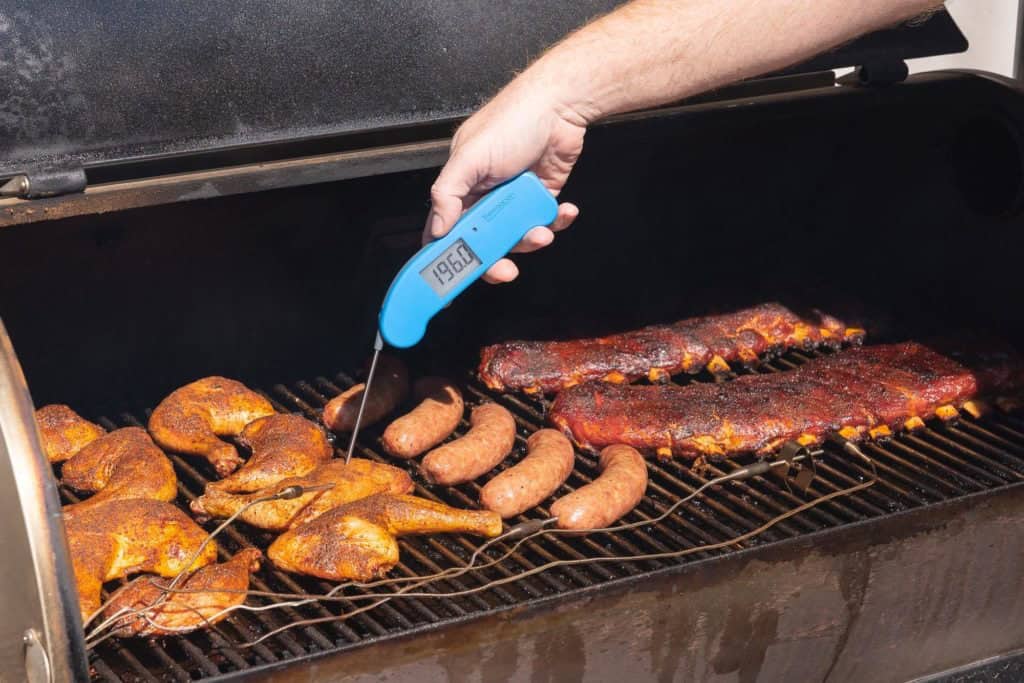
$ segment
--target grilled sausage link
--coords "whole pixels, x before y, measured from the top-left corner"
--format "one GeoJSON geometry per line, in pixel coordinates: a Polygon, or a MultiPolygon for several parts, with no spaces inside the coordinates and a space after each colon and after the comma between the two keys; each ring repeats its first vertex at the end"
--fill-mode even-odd
{"type": "Polygon", "coordinates": [[[508,410],[495,403],[490,402],[474,407],[470,419],[471,429],[463,436],[433,450],[425,456],[421,464],[421,469],[428,481],[436,484],[453,485],[471,481],[495,468],[510,452],[514,444],[516,427],[515,419],[508,410]]]}
{"type": "Polygon", "coordinates": [[[557,500],[551,507],[551,515],[558,518],[557,524],[559,528],[583,531],[607,527],[633,509],[642,499],[648,483],[647,465],[639,452],[630,446],[616,444],[606,447],[601,453],[599,463],[601,474],[591,483],[557,500]]]}
{"type": "Polygon", "coordinates": [[[571,442],[555,429],[542,429],[531,435],[527,441],[528,454],[522,461],[495,477],[482,488],[480,498],[482,506],[497,513],[503,518],[513,517],[535,506],[552,494],[571,474],[574,464],[574,452],[571,442]]]}
{"type": "Polygon", "coordinates": [[[437,377],[428,377],[417,381],[413,392],[422,400],[413,410],[392,422],[385,430],[382,440],[384,448],[391,455],[405,459],[416,457],[437,445],[454,431],[462,417],[464,405],[461,393],[454,383],[446,379],[437,377]]]}
{"type": "MultiPolygon", "coordinates": [[[[387,355],[381,355],[378,361],[378,367],[367,400],[362,421],[362,426],[368,426],[377,422],[396,409],[406,398],[409,392],[409,375],[404,363],[398,358],[387,355]]],[[[353,430],[365,387],[365,382],[353,386],[329,401],[323,409],[323,421],[326,426],[335,432],[344,432],[353,430]]]]}

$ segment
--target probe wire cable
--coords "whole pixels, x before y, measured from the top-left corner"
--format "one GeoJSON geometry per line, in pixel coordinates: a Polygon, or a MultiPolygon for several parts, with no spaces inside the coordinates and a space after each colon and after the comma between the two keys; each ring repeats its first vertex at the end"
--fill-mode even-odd
{"type": "MultiPolygon", "coordinates": [[[[412,592],[437,581],[454,578],[471,571],[478,571],[502,562],[526,542],[546,535],[565,534],[580,535],[579,531],[549,527],[557,519],[529,520],[512,527],[501,535],[484,543],[473,552],[465,565],[424,576],[400,577],[369,582],[343,582],[325,594],[291,593],[260,591],[217,590],[226,593],[244,593],[248,596],[270,598],[278,601],[263,605],[232,605],[203,620],[208,623],[236,610],[255,612],[288,607],[298,607],[316,602],[368,600],[372,602],[344,614],[299,620],[274,629],[251,641],[241,644],[241,648],[251,647],[291,628],[345,620],[372,609],[397,597],[424,599],[429,598],[454,598],[476,593],[517,581],[542,572],[560,567],[611,562],[643,561],[674,559],[697,553],[717,550],[744,542],[763,533],[780,522],[833,499],[861,491],[876,483],[878,476],[874,462],[852,442],[834,436],[844,451],[861,459],[868,465],[872,475],[867,480],[817,497],[770,519],[756,528],[723,541],[703,544],[679,550],[641,554],[554,560],[514,574],[488,581],[476,587],[446,592],[412,592]],[[501,555],[477,566],[476,561],[488,548],[499,542],[515,540],[514,544],[501,555]],[[410,583],[392,593],[339,594],[344,588],[353,587],[364,589],[401,584],[410,583]]],[[[794,458],[759,462],[707,481],[654,518],[592,530],[586,533],[612,533],[625,531],[658,523],[671,515],[681,506],[704,492],[710,487],[767,473],[776,467],[787,466],[808,456],[799,455],[794,458]]],[[[165,588],[164,594],[210,592],[208,588],[192,590],[171,585],[165,588]]],[[[190,627],[160,628],[166,632],[189,631],[190,627]]],[[[241,510],[216,529],[217,533],[240,514],[241,510]]],[[[148,613],[156,604],[134,611],[148,613]]]]}
{"type": "MultiPolygon", "coordinates": [[[[141,616],[152,626],[162,628],[150,619],[150,613],[162,605],[175,593],[234,593],[239,591],[229,590],[220,590],[212,591],[208,589],[184,590],[177,587],[183,578],[193,572],[193,565],[208,545],[241,515],[256,504],[280,500],[290,500],[309,493],[329,490],[334,487],[333,483],[308,486],[295,485],[286,487],[275,493],[257,498],[248,502],[228,517],[206,536],[189,558],[182,568],[166,586],[157,583],[157,577],[149,576],[149,582],[161,589],[161,593],[154,602],[139,608],[122,608],[102,621],[86,634],[86,648],[91,649],[114,634],[117,629],[111,628],[121,622],[127,623],[132,617],[141,616]],[[98,638],[102,631],[111,627],[110,633],[98,638]]],[[[83,623],[83,629],[87,628],[116,598],[120,591],[114,591],[83,623]]],[[[203,618],[207,626],[212,626],[209,619],[200,614],[194,607],[186,606],[203,618]]],[[[220,616],[219,612],[211,618],[220,616]]]]}
{"type": "MultiPolygon", "coordinates": [[[[401,577],[370,582],[343,581],[325,594],[294,593],[220,588],[215,590],[208,588],[197,589],[179,588],[175,584],[191,570],[185,568],[167,585],[160,584],[155,576],[148,577],[149,582],[161,590],[160,596],[152,603],[136,608],[123,607],[94,628],[87,636],[86,644],[89,649],[113,634],[111,633],[96,641],[97,636],[106,628],[116,626],[117,622],[126,622],[135,617],[142,617],[152,626],[171,632],[189,632],[191,627],[172,628],[156,625],[148,615],[167,600],[171,594],[197,594],[214,592],[226,594],[244,594],[251,597],[283,598],[291,601],[258,606],[236,605],[224,609],[210,617],[202,616],[193,606],[183,606],[194,611],[211,627],[210,620],[239,609],[255,612],[276,608],[302,605],[333,598],[342,590],[349,587],[372,588],[407,581],[417,581],[417,587],[438,579],[461,575],[471,570],[478,570],[498,564],[517,550],[519,546],[531,537],[527,526],[541,522],[537,528],[557,521],[552,518],[523,523],[484,543],[474,550],[465,566],[451,568],[426,576],[401,577]],[[502,541],[512,540],[521,536],[519,541],[503,555],[484,564],[474,566],[477,558],[491,546],[502,541]]],[[[229,517],[210,533],[190,559],[189,568],[208,543],[251,507],[260,503],[297,497],[305,493],[330,488],[333,484],[309,487],[291,486],[277,493],[250,501],[229,517]]],[[[110,605],[116,595],[116,590],[83,624],[87,626],[110,605]]],[[[371,597],[365,595],[336,598],[371,597]]]]}
{"type": "MultiPolygon", "coordinates": [[[[751,539],[783,521],[806,510],[838,497],[852,494],[872,486],[878,480],[872,463],[873,477],[867,481],[823,495],[776,516],[755,529],[720,542],[705,544],[680,550],[624,556],[590,557],[562,560],[554,560],[519,573],[493,580],[476,587],[444,593],[430,592],[415,593],[411,591],[418,585],[408,586],[393,594],[383,596],[376,602],[340,616],[310,618],[282,626],[238,647],[246,648],[254,646],[273,636],[296,626],[306,626],[346,619],[373,608],[395,597],[424,598],[454,598],[476,593],[519,580],[558,567],[573,566],[597,563],[673,559],[696,553],[721,549],[751,539]]],[[[557,530],[543,529],[526,538],[533,538],[557,530]]],[[[371,595],[358,596],[348,596],[349,599],[375,597],[371,595]]],[[[639,526],[649,524],[654,520],[634,525],[639,526]]],[[[596,529],[591,532],[599,532],[605,529],[596,529]]],[[[425,581],[432,578],[424,577],[425,581]]]]}

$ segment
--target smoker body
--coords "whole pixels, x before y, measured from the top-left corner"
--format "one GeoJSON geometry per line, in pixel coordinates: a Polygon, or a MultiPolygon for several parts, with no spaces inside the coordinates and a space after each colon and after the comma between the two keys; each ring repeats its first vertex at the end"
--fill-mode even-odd
{"type": "MultiPolygon", "coordinates": [[[[0,202],[0,313],[11,339],[0,362],[0,473],[9,527],[5,569],[9,611],[0,646],[6,671],[20,671],[40,650],[21,639],[33,629],[55,677],[144,678],[367,678],[420,679],[425,675],[603,679],[640,672],[652,678],[902,680],[1024,648],[1015,620],[1024,597],[1019,581],[1024,450],[1010,423],[970,461],[970,441],[928,432],[929,444],[956,444],[914,454],[884,446],[885,482],[867,496],[810,515],[750,546],[662,566],[627,563],[519,583],[510,596],[397,608],[342,629],[303,630],[260,651],[215,643],[202,634],[158,643],[120,643],[86,657],[59,517],[58,494],[31,423],[31,405],[66,402],[84,415],[129,425],[175,387],[205,374],[223,374],[272,391],[287,409],[316,411],[312,390],[288,404],[309,378],[357,369],[370,347],[377,307],[390,277],[417,246],[430,183],[444,157],[451,126],[485,89],[499,82],[513,57],[507,55],[438,113],[380,126],[262,138],[251,145],[183,146],[162,157],[95,142],[96,153],[76,156],[89,181],[86,192],[0,202]]],[[[874,321],[873,342],[979,328],[1024,345],[1019,268],[1022,240],[1024,95],[1015,84],[981,73],[926,73],[903,82],[834,85],[829,73],[804,74],[745,85],[711,99],[618,118],[588,131],[586,151],[563,196],[583,207],[579,223],[543,252],[519,258],[523,276],[510,287],[475,286],[439,316],[407,359],[419,372],[467,373],[481,345],[510,338],[553,338],[604,332],[770,300],[813,305],[825,300],[862,309],[874,321]]],[[[760,483],[694,512],[693,528],[709,537],[762,520],[753,500],[776,510],[800,500],[778,483],[760,483]]],[[[685,465],[666,465],[658,474],[667,494],[682,495],[689,478],[685,465]]],[[[47,164],[23,163],[8,149],[6,172],[47,179],[47,164]]],[[[665,543],[681,531],[657,528],[624,544],[665,543]]],[[[390,104],[373,100],[351,115],[358,122],[390,104]]],[[[851,465],[836,465],[836,481],[864,475],[851,465]]],[[[566,29],[582,17],[566,14],[552,28],[566,29]]],[[[201,481],[182,477],[192,496],[201,481]]]]}

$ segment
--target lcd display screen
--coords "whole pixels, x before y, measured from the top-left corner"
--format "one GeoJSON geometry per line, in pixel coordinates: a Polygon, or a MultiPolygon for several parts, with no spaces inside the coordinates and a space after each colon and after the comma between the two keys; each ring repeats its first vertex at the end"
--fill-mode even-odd
{"type": "Polygon", "coordinates": [[[464,240],[460,239],[454,242],[426,267],[419,272],[439,297],[443,298],[476,269],[482,262],[468,246],[464,240]]]}

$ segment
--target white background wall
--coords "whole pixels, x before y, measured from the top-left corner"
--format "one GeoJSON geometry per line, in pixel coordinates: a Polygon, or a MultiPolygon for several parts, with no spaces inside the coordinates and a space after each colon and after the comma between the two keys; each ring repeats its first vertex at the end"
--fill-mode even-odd
{"type": "Polygon", "coordinates": [[[946,6],[970,44],[968,51],[962,54],[914,60],[909,61],[911,72],[948,68],[970,68],[990,71],[1012,77],[1015,35],[1017,23],[1018,0],[948,0],[946,6]]]}

